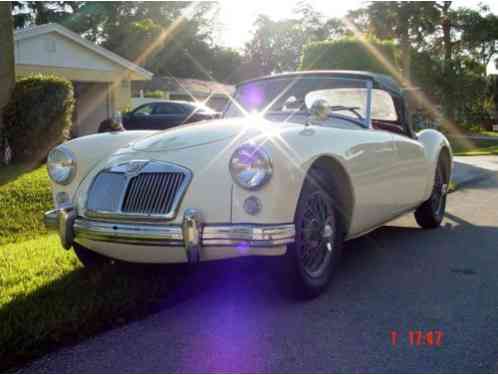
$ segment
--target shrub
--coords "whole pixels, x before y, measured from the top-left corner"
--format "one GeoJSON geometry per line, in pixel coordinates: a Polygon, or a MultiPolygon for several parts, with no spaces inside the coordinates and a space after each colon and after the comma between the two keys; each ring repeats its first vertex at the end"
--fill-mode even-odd
{"type": "MultiPolygon", "coordinates": [[[[304,49],[299,70],[331,69],[346,70],[360,70],[392,75],[389,71],[365,46],[360,40],[353,38],[343,38],[338,40],[316,42],[308,44],[304,49]]],[[[372,38],[368,40],[368,44],[374,48],[394,67],[398,68],[398,53],[396,45],[390,41],[381,41],[372,38]]]]}
{"type": "Polygon", "coordinates": [[[32,164],[38,164],[45,158],[51,148],[62,141],[69,133],[74,105],[73,90],[71,82],[63,78],[54,76],[37,74],[21,78],[17,81],[10,100],[4,109],[3,118],[5,126],[5,135],[12,150],[13,161],[32,164]]]}
{"type": "Polygon", "coordinates": [[[160,99],[164,98],[164,92],[160,90],[157,90],[153,91],[149,91],[144,93],[144,97],[149,98],[156,98],[160,99]]]}

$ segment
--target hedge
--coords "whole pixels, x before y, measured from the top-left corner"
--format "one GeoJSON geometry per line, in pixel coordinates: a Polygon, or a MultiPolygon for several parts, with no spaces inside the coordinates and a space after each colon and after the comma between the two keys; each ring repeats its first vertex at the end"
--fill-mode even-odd
{"type": "MultiPolygon", "coordinates": [[[[299,70],[333,69],[346,70],[360,70],[392,75],[389,71],[367,48],[362,41],[354,38],[343,38],[338,40],[316,42],[308,44],[303,50],[299,70]]],[[[395,67],[399,67],[398,48],[392,41],[380,41],[373,38],[368,40],[368,44],[380,52],[387,61],[395,67]]]]}
{"type": "Polygon", "coordinates": [[[71,81],[55,76],[38,74],[22,77],[17,81],[10,100],[4,109],[3,116],[5,127],[4,133],[12,151],[12,161],[21,163],[38,164],[47,156],[49,150],[57,144],[63,141],[68,134],[72,123],[72,116],[74,105],[73,89],[71,81]]]}
{"type": "Polygon", "coordinates": [[[156,98],[161,99],[165,97],[165,93],[163,91],[159,90],[154,90],[156,91],[148,91],[144,93],[144,97],[149,98],[156,98]]]}

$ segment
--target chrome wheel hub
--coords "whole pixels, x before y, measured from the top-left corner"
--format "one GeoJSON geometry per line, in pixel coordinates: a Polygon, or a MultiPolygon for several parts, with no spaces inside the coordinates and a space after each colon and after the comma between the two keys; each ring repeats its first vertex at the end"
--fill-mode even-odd
{"type": "Polygon", "coordinates": [[[331,237],[333,233],[333,230],[331,225],[330,224],[326,224],[323,229],[322,233],[322,237],[325,238],[331,237]]]}

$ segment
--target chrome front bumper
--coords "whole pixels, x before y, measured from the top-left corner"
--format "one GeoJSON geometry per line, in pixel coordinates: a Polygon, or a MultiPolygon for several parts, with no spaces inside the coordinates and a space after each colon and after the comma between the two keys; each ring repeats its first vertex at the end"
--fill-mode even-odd
{"type": "Polygon", "coordinates": [[[189,262],[199,262],[200,249],[205,246],[224,246],[273,247],[285,245],[294,242],[295,234],[294,224],[252,224],[204,225],[201,214],[198,210],[190,209],[185,211],[182,224],[137,224],[126,222],[98,221],[76,216],[76,212],[71,206],[46,212],[44,218],[45,225],[50,228],[58,230],[63,247],[69,249],[78,238],[97,241],[154,246],[167,246],[184,247],[189,262]]]}

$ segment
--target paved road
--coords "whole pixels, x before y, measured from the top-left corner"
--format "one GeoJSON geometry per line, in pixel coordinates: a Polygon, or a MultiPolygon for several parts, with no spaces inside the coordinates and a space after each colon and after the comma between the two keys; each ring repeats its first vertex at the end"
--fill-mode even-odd
{"type": "Polygon", "coordinates": [[[465,157],[455,157],[454,160],[452,180],[456,186],[463,186],[465,185],[487,177],[490,175],[496,175],[498,172],[498,156],[467,156],[465,157]]]}
{"type": "Polygon", "coordinates": [[[311,302],[295,301],[281,282],[282,278],[278,271],[278,259],[247,259],[207,264],[178,287],[164,301],[160,311],[146,319],[106,333],[77,345],[46,356],[23,370],[27,372],[346,372],[497,372],[498,356],[498,181],[496,176],[449,195],[448,214],[443,227],[437,230],[427,231],[418,228],[410,214],[367,236],[348,244],[341,269],[327,293],[311,302]],[[444,335],[440,348],[410,346],[407,338],[409,330],[441,330],[444,335]],[[394,329],[402,336],[396,347],[391,344],[390,333],[394,329]]]}

